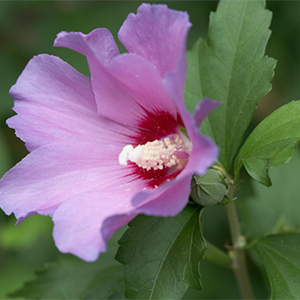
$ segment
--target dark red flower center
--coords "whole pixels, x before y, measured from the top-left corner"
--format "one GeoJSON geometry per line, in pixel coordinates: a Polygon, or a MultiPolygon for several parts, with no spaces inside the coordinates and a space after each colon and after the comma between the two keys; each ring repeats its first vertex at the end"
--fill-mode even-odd
{"type": "Polygon", "coordinates": [[[125,164],[129,166],[131,170],[130,175],[137,179],[145,180],[147,188],[156,188],[165,182],[173,179],[180,173],[187,163],[192,146],[189,140],[180,131],[179,126],[183,125],[182,121],[179,115],[175,118],[169,112],[163,112],[151,113],[147,112],[147,117],[142,118],[138,127],[141,128],[140,133],[135,139],[136,145],[129,145],[125,146],[120,154],[119,159],[120,164],[125,164]]]}

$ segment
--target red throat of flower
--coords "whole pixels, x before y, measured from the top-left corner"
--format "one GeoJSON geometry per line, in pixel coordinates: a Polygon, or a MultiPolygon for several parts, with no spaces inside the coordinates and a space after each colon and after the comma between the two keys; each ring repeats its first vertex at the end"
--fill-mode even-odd
{"type": "Polygon", "coordinates": [[[161,113],[146,119],[150,122],[142,125],[150,125],[151,131],[153,133],[153,137],[145,141],[145,137],[140,139],[141,142],[135,147],[132,145],[126,145],[119,155],[119,163],[122,165],[128,165],[132,170],[131,174],[146,181],[148,188],[156,188],[165,181],[169,181],[175,178],[180,173],[187,163],[192,149],[192,145],[189,139],[180,131],[178,121],[174,119],[174,117],[166,113],[161,113]]]}

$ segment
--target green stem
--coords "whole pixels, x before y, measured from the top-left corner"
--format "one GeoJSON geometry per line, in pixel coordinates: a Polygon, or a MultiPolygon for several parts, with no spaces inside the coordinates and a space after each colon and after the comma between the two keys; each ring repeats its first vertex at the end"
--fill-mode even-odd
{"type": "MultiPolygon", "coordinates": [[[[244,236],[242,236],[238,217],[235,205],[235,202],[229,202],[226,206],[229,223],[232,241],[233,247],[233,261],[232,268],[236,278],[243,299],[254,299],[252,288],[247,269],[245,248],[246,246],[246,240],[244,236]]],[[[234,193],[234,188],[231,184],[228,191],[228,197],[233,199],[234,193]]]]}
{"type": "Polygon", "coordinates": [[[215,246],[207,241],[206,240],[208,250],[205,254],[205,258],[209,261],[219,266],[227,268],[231,268],[232,264],[232,260],[228,255],[228,254],[215,246]]]}

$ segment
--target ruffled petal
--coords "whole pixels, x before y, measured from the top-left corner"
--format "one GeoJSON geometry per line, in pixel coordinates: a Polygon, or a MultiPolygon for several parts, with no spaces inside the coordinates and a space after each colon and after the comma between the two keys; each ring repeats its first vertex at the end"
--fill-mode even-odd
{"type": "MultiPolygon", "coordinates": [[[[34,213],[38,213],[44,215],[53,213],[60,204],[72,196],[89,191],[101,191],[112,190],[111,195],[114,195],[115,186],[121,189],[123,194],[133,193],[143,189],[145,185],[144,181],[132,180],[135,178],[130,175],[128,168],[119,165],[118,160],[118,155],[121,148],[114,145],[105,145],[105,147],[99,143],[61,143],[48,145],[39,148],[31,153],[13,168],[5,174],[0,182],[0,206],[7,215],[14,213],[17,219],[23,219],[29,215],[34,213]]],[[[114,199],[108,201],[119,201],[113,197],[114,199]]]]}
{"type": "Polygon", "coordinates": [[[70,142],[98,142],[104,144],[108,143],[119,144],[122,148],[128,144],[139,144],[141,137],[148,137],[150,133],[133,128],[129,128],[97,114],[94,96],[89,78],[82,75],[63,61],[56,57],[45,55],[41,55],[34,58],[29,62],[16,84],[12,87],[10,92],[15,101],[15,105],[14,109],[18,114],[7,121],[8,125],[16,130],[16,133],[25,143],[30,152],[43,145],[65,141],[70,142]]]}
{"type": "Polygon", "coordinates": [[[164,114],[176,121],[177,115],[177,110],[172,100],[165,91],[162,83],[162,79],[157,72],[153,65],[143,58],[132,54],[127,54],[116,56],[109,65],[105,66],[98,60],[97,55],[94,51],[94,44],[90,44],[91,40],[95,40],[98,36],[93,38],[94,31],[87,35],[80,33],[62,33],[58,35],[54,45],[70,48],[78,51],[86,56],[89,64],[93,89],[98,108],[98,113],[115,121],[121,124],[149,130],[154,130],[144,119],[150,119],[159,114],[161,119],[164,114]]]}
{"type": "Polygon", "coordinates": [[[168,216],[173,216],[179,213],[186,205],[189,197],[191,177],[187,177],[173,185],[160,190],[152,191],[151,193],[141,192],[135,196],[136,202],[141,202],[140,205],[134,207],[131,203],[134,193],[130,192],[127,195],[120,187],[116,187],[113,191],[107,191],[84,193],[73,197],[61,204],[54,214],[53,219],[55,224],[53,234],[56,245],[61,252],[74,254],[87,261],[93,261],[97,259],[100,252],[106,251],[106,243],[115,231],[133,219],[139,213],[145,213],[149,215],[168,216]]]}
{"type": "Polygon", "coordinates": [[[117,46],[112,35],[108,29],[104,28],[100,28],[94,30],[87,35],[83,34],[80,32],[73,32],[69,33],[64,31],[59,33],[55,41],[54,46],[62,47],[66,47],[78,52],[84,55],[91,57],[93,56],[100,62],[104,65],[108,65],[112,60],[115,56],[119,55],[119,51],[117,46]]]}
{"type": "Polygon", "coordinates": [[[53,234],[56,245],[61,252],[67,253],[71,253],[87,261],[95,261],[98,257],[100,252],[106,251],[106,243],[108,239],[116,230],[134,218],[136,214],[131,213],[130,195],[125,194],[117,189],[113,192],[96,192],[84,193],[71,198],[60,205],[53,217],[54,225],[55,223],[53,234]],[[104,224],[105,219],[113,215],[114,222],[108,226],[104,224]],[[104,236],[102,232],[103,227],[106,227],[105,231],[109,231],[109,236],[104,236]],[[122,215],[117,217],[120,212],[122,215]]]}
{"type": "Polygon", "coordinates": [[[181,51],[182,47],[185,47],[187,33],[191,25],[189,21],[188,13],[176,11],[170,9],[165,5],[155,5],[143,4],[138,8],[137,15],[130,13],[121,28],[118,35],[119,39],[128,51],[129,53],[133,53],[143,57],[150,62],[156,67],[162,78],[163,78],[166,72],[175,71],[177,67],[178,60],[180,59],[181,51]]]}
{"type": "Polygon", "coordinates": [[[42,145],[63,140],[94,140],[101,136],[101,128],[99,128],[99,118],[96,112],[96,105],[90,81],[86,76],[80,74],[66,63],[56,57],[45,55],[40,55],[32,59],[28,64],[14,86],[10,89],[10,95],[15,101],[14,110],[19,114],[9,119],[7,123],[10,127],[15,128],[17,134],[26,144],[27,148],[31,151],[42,145]]]}

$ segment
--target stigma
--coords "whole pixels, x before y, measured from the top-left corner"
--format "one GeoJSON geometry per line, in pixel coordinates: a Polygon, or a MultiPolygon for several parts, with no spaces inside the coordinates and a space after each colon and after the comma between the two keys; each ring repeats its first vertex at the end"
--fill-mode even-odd
{"type": "Polygon", "coordinates": [[[119,165],[127,165],[128,161],[137,164],[138,166],[147,170],[153,169],[154,170],[162,170],[164,167],[169,168],[183,169],[188,160],[190,149],[191,151],[191,144],[189,140],[186,144],[187,137],[182,138],[177,134],[173,135],[160,140],[155,140],[147,143],[143,145],[139,145],[135,147],[131,145],[126,145],[123,149],[119,155],[119,165]]]}

